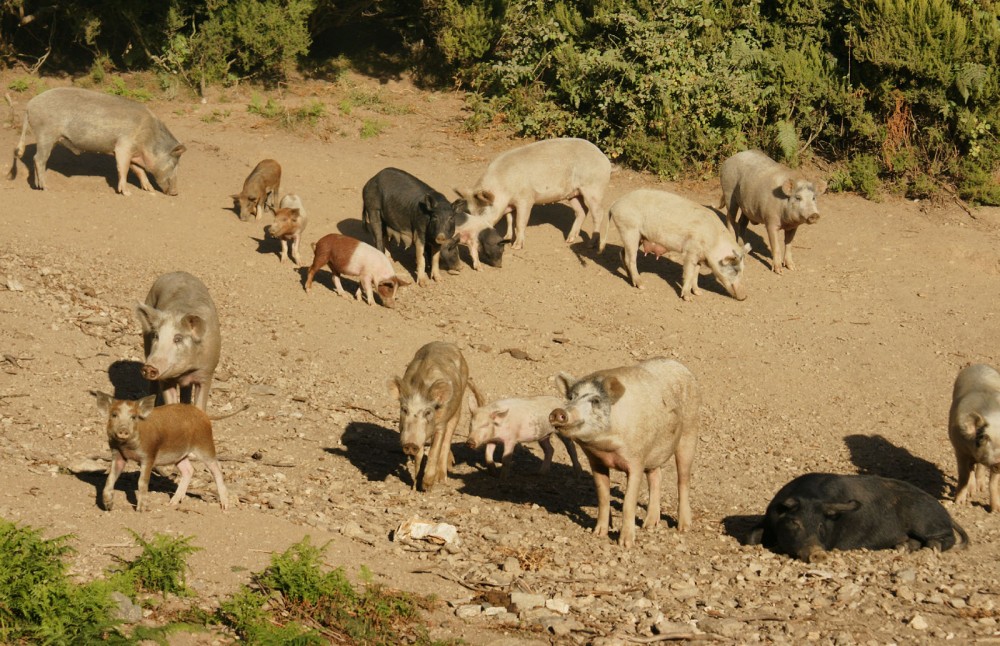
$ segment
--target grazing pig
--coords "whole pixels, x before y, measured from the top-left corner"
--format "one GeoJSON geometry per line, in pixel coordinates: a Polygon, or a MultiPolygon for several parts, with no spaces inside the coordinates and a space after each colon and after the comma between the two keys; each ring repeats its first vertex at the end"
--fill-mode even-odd
{"type": "Polygon", "coordinates": [[[267,229],[269,235],[279,240],[281,244],[281,253],[280,258],[282,262],[287,258],[291,258],[297,266],[301,264],[301,257],[299,253],[299,246],[301,237],[307,224],[307,217],[299,196],[292,194],[282,197],[278,210],[274,213],[274,221],[267,229]]]}
{"type": "Polygon", "coordinates": [[[145,362],[141,370],[143,377],[157,383],[165,405],[181,402],[181,388],[191,386],[191,403],[204,411],[207,407],[212,381],[221,351],[221,338],[219,321],[215,305],[205,285],[196,277],[186,272],[175,272],[162,275],[155,280],[144,302],[137,304],[136,315],[143,331],[145,362]]]}
{"type": "Polygon", "coordinates": [[[136,175],[143,190],[154,191],[145,172],[151,173],[161,190],[170,195],[177,195],[176,166],[186,147],[177,141],[162,122],[145,106],[135,101],[90,90],[67,87],[48,90],[28,101],[20,139],[14,153],[14,160],[8,176],[12,180],[16,175],[16,162],[24,153],[26,136],[29,128],[36,134],[36,148],[34,159],[36,187],[41,190],[46,188],[45,178],[47,161],[54,145],[59,142],[76,154],[83,152],[109,153],[115,156],[118,180],[117,192],[128,196],[127,177],[130,168],[136,175]]]}
{"type": "MultiPolygon", "coordinates": [[[[677,195],[659,190],[639,189],[626,194],[611,206],[609,213],[623,241],[623,262],[634,286],[642,290],[637,267],[637,254],[640,249],[645,253],[654,253],[657,257],[665,255],[683,265],[681,296],[685,301],[702,292],[697,285],[699,267],[707,266],[727,292],[739,301],[747,298],[743,280],[745,250],[721,222],[714,211],[677,195]]],[[[606,239],[605,232],[601,232],[601,252],[606,239]]]]}
{"type": "Polygon", "coordinates": [[[176,506],[184,497],[194,472],[189,458],[194,457],[204,462],[214,477],[222,510],[228,509],[227,491],[216,455],[210,418],[201,410],[189,404],[172,404],[154,408],[155,394],[136,401],[118,400],[102,392],[96,392],[98,410],[107,417],[107,435],[112,454],[111,467],[102,495],[105,510],[112,510],[115,482],[129,460],[139,461],[140,473],[136,495],[138,512],[147,509],[146,499],[151,472],[155,466],[176,465],[181,474],[181,479],[169,503],[176,506]]]}
{"type": "Polygon", "coordinates": [[[242,192],[231,196],[238,211],[238,215],[242,221],[248,221],[252,212],[255,220],[260,220],[265,206],[274,211],[274,204],[280,188],[281,170],[280,164],[272,159],[265,159],[258,163],[245,180],[242,192]]]}
{"type": "Polygon", "coordinates": [[[416,274],[418,285],[423,286],[428,282],[425,274],[427,255],[431,261],[431,278],[439,281],[441,248],[455,236],[455,213],[445,196],[411,174],[395,168],[385,168],[370,179],[363,188],[363,219],[365,227],[374,238],[376,248],[381,252],[385,252],[385,243],[390,233],[402,243],[412,240],[416,254],[416,274]]]}
{"type": "MultiPolygon", "coordinates": [[[[589,213],[595,221],[594,236],[607,214],[602,209],[602,200],[610,180],[611,163],[601,150],[586,140],[574,138],[556,138],[536,142],[501,153],[489,165],[472,189],[455,189],[457,193],[470,205],[472,215],[484,217],[494,225],[505,215],[512,212],[515,217],[513,249],[523,248],[527,224],[532,206],[561,202],[568,203],[575,212],[575,220],[566,238],[567,243],[575,243],[585,217],[589,213]]],[[[509,214],[507,237],[512,235],[509,214]]]]}
{"type": "Polygon", "coordinates": [[[493,267],[501,268],[504,246],[511,242],[502,238],[488,218],[469,214],[467,203],[464,199],[457,199],[452,204],[456,219],[456,229],[455,238],[458,243],[468,247],[474,270],[480,270],[482,265],[481,261],[493,267]]]}
{"type": "Polygon", "coordinates": [[[448,468],[451,461],[451,440],[460,418],[462,401],[466,388],[470,389],[478,404],[482,403],[481,397],[468,376],[468,366],[458,347],[448,342],[431,342],[420,348],[409,364],[402,378],[397,377],[387,383],[390,395],[400,403],[400,438],[404,453],[412,460],[413,489],[417,487],[418,478],[426,446],[430,445],[421,483],[422,490],[429,490],[438,482],[446,482],[448,468]]]}
{"type": "Polygon", "coordinates": [[[928,547],[946,551],[956,544],[955,533],[959,535],[963,549],[968,543],[968,536],[934,497],[910,484],[899,480],[869,475],[840,475],[824,473],[809,473],[796,478],[780,489],[768,506],[763,520],[750,534],[748,541],[808,562],[822,558],[828,550],[881,549],[905,548],[912,550],[928,547]]]}
{"type": "Polygon", "coordinates": [[[765,224],[772,255],[772,270],[780,275],[784,268],[795,269],[790,247],[800,224],[814,224],[820,218],[815,199],[827,189],[824,181],[813,182],[785,166],[774,161],[761,151],[753,150],[738,153],[724,161],[720,169],[721,184],[723,193],[720,208],[726,208],[729,230],[735,234],[741,245],[745,242],[745,234],[749,223],[765,224]],[[737,230],[737,214],[739,214],[739,222],[737,230]],[[778,236],[783,230],[783,239],[778,236]]]}
{"type": "Polygon", "coordinates": [[[305,287],[306,293],[310,291],[315,273],[326,264],[333,274],[333,280],[336,293],[348,299],[350,295],[344,290],[340,280],[341,275],[357,276],[359,285],[354,297],[359,301],[363,289],[369,305],[375,305],[373,291],[378,293],[383,305],[388,308],[393,308],[398,287],[412,284],[407,278],[397,275],[390,259],[370,245],[354,238],[338,234],[328,234],[312,245],[314,252],[314,260],[308,272],[305,287]]]}
{"type": "MultiPolygon", "coordinates": [[[[949,418],[949,435],[957,460],[958,480],[955,498],[956,505],[968,502],[970,490],[975,488],[977,478],[974,470],[977,465],[983,465],[990,471],[989,482],[990,512],[997,512],[1000,508],[1000,373],[988,365],[974,364],[963,369],[956,378],[949,418]]],[[[978,478],[985,477],[982,471],[978,478]]]]}
{"type": "MultiPolygon", "coordinates": [[[[487,445],[486,462],[491,469],[494,465],[494,445],[500,444],[503,450],[501,478],[507,479],[513,461],[512,456],[516,444],[528,442],[539,442],[543,450],[544,460],[539,472],[544,474],[549,471],[554,451],[549,438],[556,430],[549,420],[550,411],[563,405],[562,399],[554,396],[541,396],[500,400],[486,406],[480,406],[476,399],[470,395],[467,405],[472,416],[467,444],[472,450],[487,445]]],[[[579,475],[582,471],[575,447],[570,439],[559,436],[569,454],[575,471],[579,475]]]]}
{"type": "Polygon", "coordinates": [[[627,548],[635,543],[635,518],[642,473],[647,475],[649,491],[648,509],[643,525],[644,529],[655,528],[660,518],[661,467],[674,455],[677,470],[678,504],[678,529],[683,532],[691,527],[692,519],[689,498],[689,481],[696,448],[699,425],[700,392],[695,377],[681,363],[661,358],[653,358],[632,366],[603,370],[577,380],[562,372],[556,377],[565,394],[566,402],[551,412],[549,419],[559,434],[577,442],[588,457],[593,475],[598,499],[598,518],[594,533],[606,537],[610,524],[610,469],[625,471],[627,479],[619,544],[627,548]]]}

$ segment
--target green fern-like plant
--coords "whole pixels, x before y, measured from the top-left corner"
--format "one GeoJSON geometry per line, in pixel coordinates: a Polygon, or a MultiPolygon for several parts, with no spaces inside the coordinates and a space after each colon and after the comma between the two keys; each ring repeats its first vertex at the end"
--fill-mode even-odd
{"type": "Polygon", "coordinates": [[[156,534],[151,540],[147,540],[133,530],[129,530],[142,550],[141,554],[135,559],[126,563],[122,574],[126,579],[134,584],[136,588],[152,592],[181,595],[188,594],[186,584],[187,557],[202,548],[190,545],[193,537],[181,537],[175,538],[162,534],[156,534]]]}

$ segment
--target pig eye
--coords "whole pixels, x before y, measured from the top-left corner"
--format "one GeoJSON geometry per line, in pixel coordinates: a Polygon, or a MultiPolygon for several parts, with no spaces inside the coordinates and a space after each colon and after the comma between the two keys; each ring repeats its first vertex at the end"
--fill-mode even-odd
{"type": "Polygon", "coordinates": [[[406,415],[408,414],[408,408],[405,406],[401,406],[400,408],[401,414],[406,415]]]}
{"type": "Polygon", "coordinates": [[[424,417],[430,419],[436,409],[436,407],[434,408],[429,408],[424,411],[424,417]]]}

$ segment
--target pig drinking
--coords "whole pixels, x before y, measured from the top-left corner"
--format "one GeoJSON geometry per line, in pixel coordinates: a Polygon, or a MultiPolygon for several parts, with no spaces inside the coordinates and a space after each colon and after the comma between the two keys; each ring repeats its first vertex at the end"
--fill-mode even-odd
{"type": "Polygon", "coordinates": [[[10,180],[16,176],[16,162],[24,153],[26,136],[29,129],[35,133],[36,147],[34,158],[35,180],[37,189],[46,189],[46,165],[54,145],[59,142],[76,154],[83,152],[108,153],[114,155],[117,169],[117,192],[128,196],[127,179],[129,168],[135,173],[143,190],[154,191],[146,173],[152,174],[160,189],[170,195],[177,195],[176,166],[186,148],[176,140],[163,123],[145,106],[135,101],[95,91],[78,88],[64,87],[45,91],[28,102],[20,139],[14,153],[14,161],[9,174],[10,180]]]}
{"type": "Polygon", "coordinates": [[[957,462],[958,480],[955,498],[956,505],[966,503],[972,490],[976,489],[977,479],[975,471],[978,464],[989,469],[989,496],[991,513],[1000,510],[1000,373],[988,365],[975,364],[960,370],[953,388],[953,396],[949,417],[949,435],[957,462]]]}
{"type": "Polygon", "coordinates": [[[695,453],[699,426],[700,392],[695,378],[686,367],[675,361],[654,357],[633,366],[602,370],[579,379],[562,372],[557,379],[565,393],[565,403],[550,413],[550,420],[559,434],[577,442],[588,457],[593,475],[598,499],[598,515],[595,534],[606,537],[610,524],[610,469],[624,471],[627,475],[621,532],[617,542],[627,548],[635,543],[635,516],[642,474],[646,473],[649,490],[649,502],[643,528],[655,528],[660,518],[661,467],[673,456],[676,460],[678,494],[678,530],[684,531],[690,528],[692,520],[689,498],[689,481],[695,453]]]}
{"type": "Polygon", "coordinates": [[[172,404],[154,408],[155,394],[136,401],[117,400],[104,393],[96,392],[98,410],[107,417],[106,429],[112,454],[111,467],[102,495],[105,510],[112,510],[115,482],[129,460],[139,461],[140,473],[136,495],[138,512],[147,509],[148,483],[154,466],[176,465],[182,475],[175,493],[168,504],[175,505],[183,500],[194,472],[190,457],[203,461],[214,477],[220,504],[223,510],[228,509],[228,495],[214,445],[211,421],[203,411],[189,404],[172,404]]]}
{"type": "Polygon", "coordinates": [[[818,560],[831,550],[867,549],[872,550],[902,548],[913,550],[928,547],[944,551],[956,545],[955,533],[959,536],[962,548],[968,543],[968,536],[934,497],[910,484],[899,480],[870,475],[840,475],[824,473],[810,473],[795,478],[780,489],[768,506],[762,521],[750,534],[748,541],[808,562],[818,560]]]}
{"type": "Polygon", "coordinates": [[[160,276],[153,284],[144,303],[137,304],[136,315],[143,332],[145,363],[142,368],[143,377],[158,384],[164,403],[172,404],[181,402],[181,388],[191,386],[191,403],[203,410],[207,408],[213,376],[220,357],[221,337],[218,317],[214,303],[205,285],[196,277],[186,272],[172,272],[160,276]]]}

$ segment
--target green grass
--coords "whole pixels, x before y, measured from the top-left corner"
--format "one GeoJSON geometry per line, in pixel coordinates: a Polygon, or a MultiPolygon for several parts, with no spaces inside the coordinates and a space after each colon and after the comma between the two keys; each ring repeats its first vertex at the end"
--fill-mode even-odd
{"type": "Polygon", "coordinates": [[[361,139],[367,139],[375,137],[379,135],[387,129],[388,125],[386,122],[376,119],[365,119],[362,124],[359,133],[361,139]]]}
{"type": "Polygon", "coordinates": [[[152,94],[147,90],[143,88],[129,88],[121,77],[114,77],[111,81],[110,85],[106,89],[107,93],[118,96],[141,102],[148,102],[153,98],[152,94]]]}
{"type": "Polygon", "coordinates": [[[326,105],[321,101],[315,99],[304,105],[291,110],[270,97],[266,98],[259,94],[254,94],[247,109],[251,114],[255,114],[275,122],[279,125],[286,128],[293,128],[304,125],[315,128],[326,114],[326,105]]]}

